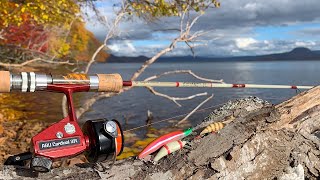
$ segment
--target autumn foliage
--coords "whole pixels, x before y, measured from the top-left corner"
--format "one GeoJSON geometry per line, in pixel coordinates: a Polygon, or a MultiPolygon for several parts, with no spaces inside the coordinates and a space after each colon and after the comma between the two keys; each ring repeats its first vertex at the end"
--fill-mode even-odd
{"type": "Polygon", "coordinates": [[[31,23],[24,22],[24,23],[19,26],[15,25],[13,25],[9,27],[4,29],[4,36],[3,34],[4,39],[1,43],[12,45],[17,45],[24,48],[28,49],[32,49],[43,52],[46,52],[48,48],[47,37],[48,39],[48,34],[45,30],[43,26],[31,24],[31,23]]]}
{"type": "Polygon", "coordinates": [[[79,4],[78,6],[77,1],[71,0],[10,0],[6,1],[0,1],[0,28],[8,27],[12,25],[16,25],[19,26],[24,23],[27,22],[40,25],[56,25],[63,26],[70,23],[72,21],[79,15],[80,11],[79,4]]]}
{"type": "Polygon", "coordinates": [[[220,7],[220,2],[217,0],[131,0],[130,2],[129,0],[131,7],[131,12],[139,16],[146,17],[152,17],[154,18],[166,16],[179,16],[185,11],[193,10],[197,12],[202,12],[203,14],[205,10],[211,7],[220,7]]]}
{"type": "MultiPolygon", "coordinates": [[[[96,38],[89,32],[87,30],[80,14],[80,1],[74,0],[14,0],[9,1],[0,1],[0,31],[1,33],[0,46],[14,46],[35,52],[44,53],[49,56],[59,58],[64,58],[80,60],[89,60],[93,52],[88,52],[89,41],[96,38]]],[[[95,42],[94,48],[98,47],[99,42],[95,42]]],[[[104,52],[103,59],[107,56],[104,52]]]]}

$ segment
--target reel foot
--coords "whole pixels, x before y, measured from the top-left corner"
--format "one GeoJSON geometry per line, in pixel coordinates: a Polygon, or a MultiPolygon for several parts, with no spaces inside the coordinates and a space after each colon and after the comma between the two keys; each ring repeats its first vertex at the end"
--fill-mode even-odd
{"type": "Polygon", "coordinates": [[[24,152],[26,153],[22,153],[8,157],[4,164],[5,165],[24,166],[25,166],[27,160],[33,159],[32,158],[32,153],[30,152],[24,152]]]}

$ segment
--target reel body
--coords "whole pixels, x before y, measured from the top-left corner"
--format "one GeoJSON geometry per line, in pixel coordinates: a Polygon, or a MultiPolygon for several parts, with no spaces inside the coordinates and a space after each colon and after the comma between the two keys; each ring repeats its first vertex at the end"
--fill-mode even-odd
{"type": "MultiPolygon", "coordinates": [[[[61,158],[70,157],[83,153],[85,154],[89,162],[94,163],[114,159],[122,152],[123,146],[123,134],[119,122],[115,120],[110,121],[106,119],[89,120],[84,124],[82,129],[78,124],[73,104],[72,95],[75,92],[88,91],[90,87],[84,84],[80,85],[72,84],[49,84],[46,90],[50,91],[63,93],[67,96],[69,115],[58,122],[53,124],[32,138],[32,145],[31,152],[28,156],[31,160],[30,166],[33,170],[41,172],[46,172],[50,171],[53,161],[57,160],[61,158]]],[[[5,164],[12,165],[20,165],[25,164],[26,158],[20,161],[13,161],[17,159],[21,159],[21,154],[9,157],[5,164]]]]}

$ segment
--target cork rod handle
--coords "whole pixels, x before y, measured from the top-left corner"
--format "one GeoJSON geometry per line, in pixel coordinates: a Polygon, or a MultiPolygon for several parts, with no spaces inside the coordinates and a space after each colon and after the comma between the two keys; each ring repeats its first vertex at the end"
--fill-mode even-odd
{"type": "Polygon", "coordinates": [[[0,71],[0,93],[3,93],[10,92],[10,72],[8,71],[0,71]]]}
{"type": "Polygon", "coordinates": [[[121,76],[119,75],[121,74],[97,74],[97,75],[99,79],[99,86],[98,91],[103,92],[118,92],[122,89],[123,85],[123,81],[121,76]]]}

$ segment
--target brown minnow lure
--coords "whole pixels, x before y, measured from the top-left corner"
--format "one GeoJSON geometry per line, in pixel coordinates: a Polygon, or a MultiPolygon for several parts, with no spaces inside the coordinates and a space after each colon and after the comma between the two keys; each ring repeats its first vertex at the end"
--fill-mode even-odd
{"type": "Polygon", "coordinates": [[[221,122],[216,122],[214,123],[213,123],[207,126],[200,134],[200,136],[207,133],[216,132],[222,129],[225,125],[225,123],[221,122]]]}
{"type": "Polygon", "coordinates": [[[174,141],[166,144],[162,147],[154,158],[153,161],[156,162],[158,161],[165,156],[174,152],[178,150],[183,148],[186,144],[188,142],[184,141],[178,140],[176,141],[174,141]]]}

